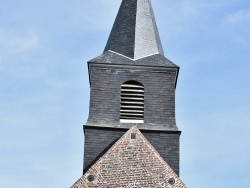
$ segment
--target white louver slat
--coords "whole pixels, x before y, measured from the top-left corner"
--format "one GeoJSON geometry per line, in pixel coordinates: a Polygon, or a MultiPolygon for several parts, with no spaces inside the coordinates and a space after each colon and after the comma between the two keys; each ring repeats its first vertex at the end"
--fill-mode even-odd
{"type": "Polygon", "coordinates": [[[123,123],[143,123],[144,115],[144,86],[139,83],[135,81],[128,81],[121,85],[121,93],[120,112],[120,121],[123,123]]]}

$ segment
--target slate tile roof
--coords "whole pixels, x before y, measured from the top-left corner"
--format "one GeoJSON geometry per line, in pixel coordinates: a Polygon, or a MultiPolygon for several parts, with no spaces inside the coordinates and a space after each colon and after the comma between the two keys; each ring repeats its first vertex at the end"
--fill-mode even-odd
{"type": "Polygon", "coordinates": [[[101,55],[89,61],[91,63],[98,63],[109,64],[126,65],[143,66],[160,67],[164,67],[179,68],[178,66],[160,54],[156,54],[148,56],[138,59],[134,60],[132,59],[117,53],[112,51],[107,51],[101,55]]]}
{"type": "Polygon", "coordinates": [[[119,10],[114,24],[107,43],[104,52],[111,50],[133,59],[138,59],[150,55],[158,53],[164,55],[158,31],[156,24],[155,19],[150,0],[123,0],[119,10]]]}
{"type": "Polygon", "coordinates": [[[96,163],[91,167],[87,171],[71,188],[187,188],[184,184],[165,161],[164,161],[159,154],[143,135],[137,128],[136,126],[132,126],[96,163]]]}

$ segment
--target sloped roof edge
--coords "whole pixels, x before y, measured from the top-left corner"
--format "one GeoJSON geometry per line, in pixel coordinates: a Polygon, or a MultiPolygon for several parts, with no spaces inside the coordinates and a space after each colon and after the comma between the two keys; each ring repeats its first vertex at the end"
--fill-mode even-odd
{"type": "Polygon", "coordinates": [[[112,29],[107,43],[104,52],[111,50],[117,52],[133,59],[138,58],[154,53],[159,53],[164,55],[154,15],[152,7],[150,0],[123,0],[120,7],[112,29]]]}
{"type": "Polygon", "coordinates": [[[137,65],[141,66],[158,67],[164,67],[179,68],[179,66],[178,66],[168,59],[162,55],[158,53],[147,56],[137,59],[134,60],[121,54],[109,50],[109,51],[104,52],[103,54],[87,62],[100,63],[109,64],[128,65],[137,65]]]}

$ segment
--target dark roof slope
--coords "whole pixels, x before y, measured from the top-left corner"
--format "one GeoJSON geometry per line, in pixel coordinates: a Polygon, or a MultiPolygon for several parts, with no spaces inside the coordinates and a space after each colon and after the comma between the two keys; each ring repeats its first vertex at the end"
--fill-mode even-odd
{"type": "Polygon", "coordinates": [[[105,53],[109,50],[114,51],[130,58],[135,59],[141,58],[147,56],[158,53],[164,55],[158,31],[156,24],[155,19],[150,0],[123,0],[122,2],[110,35],[104,51],[105,53]]]}
{"type": "Polygon", "coordinates": [[[111,51],[107,51],[101,55],[89,61],[89,62],[98,63],[113,64],[128,65],[147,66],[166,67],[173,67],[178,68],[178,66],[166,58],[162,55],[161,54],[157,54],[150,56],[145,57],[140,59],[134,60],[132,59],[117,53],[111,51]]]}

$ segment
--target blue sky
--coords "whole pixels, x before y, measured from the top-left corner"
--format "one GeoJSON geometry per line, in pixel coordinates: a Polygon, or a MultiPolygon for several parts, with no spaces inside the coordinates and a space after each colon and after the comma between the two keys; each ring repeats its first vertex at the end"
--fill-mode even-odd
{"type": "MultiPolygon", "coordinates": [[[[87,66],[86,62],[102,53],[121,1],[117,0],[100,0],[96,1],[84,0],[45,0],[41,1],[31,0],[0,0],[0,187],[19,188],[70,187],[82,174],[83,143],[84,137],[82,127],[88,117],[89,89],[87,66]]],[[[221,188],[248,187],[250,174],[250,86],[250,1],[244,0],[229,0],[225,1],[205,0],[152,0],[154,10],[166,57],[181,67],[176,93],[176,110],[178,127],[182,130],[181,143],[181,177],[189,188],[221,188]]]]}

